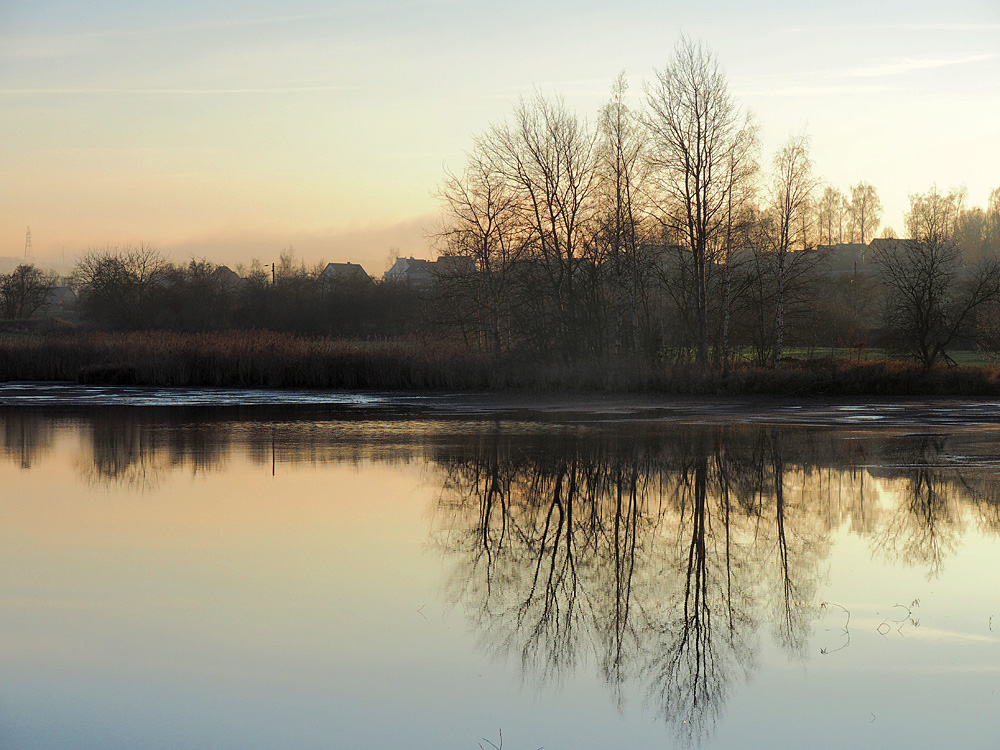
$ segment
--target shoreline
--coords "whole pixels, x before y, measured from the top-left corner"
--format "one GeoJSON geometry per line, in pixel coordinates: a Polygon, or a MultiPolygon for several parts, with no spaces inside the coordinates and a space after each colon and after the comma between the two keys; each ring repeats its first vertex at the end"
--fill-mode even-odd
{"type": "Polygon", "coordinates": [[[733,424],[870,427],[959,427],[1000,428],[1000,401],[953,397],[843,397],[748,395],[703,396],[587,393],[429,392],[350,390],[255,389],[82,385],[70,382],[23,382],[0,383],[0,414],[31,410],[72,413],[104,409],[137,409],[167,413],[216,411],[278,416],[332,420],[399,420],[543,422],[574,424],[608,424],[617,422],[733,424]]]}

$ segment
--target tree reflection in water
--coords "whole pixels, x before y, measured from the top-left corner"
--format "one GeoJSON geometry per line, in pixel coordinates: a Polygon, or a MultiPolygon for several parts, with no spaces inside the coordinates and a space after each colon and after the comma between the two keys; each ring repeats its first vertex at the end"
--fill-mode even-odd
{"type": "MultiPolygon", "coordinates": [[[[753,671],[763,631],[792,659],[804,659],[821,609],[816,595],[834,531],[845,529],[868,539],[874,554],[925,568],[930,577],[940,573],[970,523],[995,534],[1000,528],[1000,474],[992,441],[973,429],[921,435],[816,428],[635,423],[581,426],[508,423],[289,419],[287,415],[175,409],[86,411],[69,422],[83,440],[77,466],[86,482],[151,491],[172,473],[221,471],[235,452],[260,465],[422,462],[440,472],[441,493],[436,512],[434,542],[451,564],[448,596],[465,610],[482,647],[501,658],[516,657],[525,674],[541,682],[561,681],[582,667],[596,668],[621,711],[632,694],[644,695],[649,708],[691,742],[710,735],[732,690],[753,671]]],[[[64,424],[45,414],[23,410],[0,410],[4,457],[28,471],[51,451],[64,424]]],[[[850,644],[846,637],[824,650],[831,653],[850,644]]]]}
{"type": "Polygon", "coordinates": [[[559,680],[593,659],[621,710],[631,686],[644,691],[651,708],[690,742],[709,735],[724,708],[729,691],[752,672],[761,630],[769,627],[774,642],[793,659],[805,658],[813,623],[821,612],[815,596],[833,531],[845,522],[871,531],[875,550],[938,571],[961,531],[956,505],[958,497],[974,499],[981,508],[995,508],[995,474],[973,493],[962,474],[940,466],[948,440],[900,437],[867,443],[828,431],[766,427],[705,427],[672,425],[667,429],[567,431],[554,435],[483,434],[474,445],[434,453],[445,474],[439,510],[437,543],[453,564],[448,595],[465,609],[484,648],[503,658],[516,654],[525,673],[541,681],[559,680]],[[865,480],[902,497],[897,506],[882,509],[865,498],[865,480]],[[871,473],[857,464],[885,463],[871,473]]]}

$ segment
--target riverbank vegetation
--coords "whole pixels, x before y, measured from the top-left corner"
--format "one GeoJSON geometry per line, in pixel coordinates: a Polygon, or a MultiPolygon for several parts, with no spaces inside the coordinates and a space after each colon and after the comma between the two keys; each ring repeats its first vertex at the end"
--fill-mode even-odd
{"type": "Polygon", "coordinates": [[[76,305],[53,311],[54,279],[27,265],[0,277],[0,316],[13,320],[0,344],[0,379],[275,387],[584,389],[689,393],[994,394],[995,371],[958,365],[959,361],[1000,352],[1000,188],[993,191],[986,208],[968,207],[963,189],[912,194],[903,239],[881,224],[881,203],[874,187],[860,180],[845,194],[814,176],[807,135],[795,132],[769,159],[762,159],[757,125],[732,97],[714,56],[699,44],[682,38],[668,63],[635,99],[620,76],[593,127],[558,98],[538,93],[517,103],[510,118],[478,134],[462,170],[446,173],[439,189],[443,218],[433,237],[439,252],[459,259],[428,283],[405,283],[301,263],[287,250],[273,267],[256,261],[235,271],[200,259],[177,265],[149,246],[106,247],[82,254],[69,281],[76,305]],[[39,315],[51,333],[37,335],[39,315]]]}
{"type": "Polygon", "coordinates": [[[885,360],[858,361],[837,357],[818,357],[806,360],[787,358],[780,371],[744,362],[727,370],[697,367],[684,363],[648,364],[640,360],[598,359],[557,362],[534,359],[496,359],[462,345],[437,343],[416,339],[363,342],[304,337],[264,331],[198,333],[146,332],[116,333],[72,331],[38,335],[0,335],[0,381],[76,381],[84,384],[402,390],[479,390],[590,391],[708,395],[845,396],[1000,395],[1000,368],[989,366],[942,367],[926,370],[917,363],[885,360]]]}

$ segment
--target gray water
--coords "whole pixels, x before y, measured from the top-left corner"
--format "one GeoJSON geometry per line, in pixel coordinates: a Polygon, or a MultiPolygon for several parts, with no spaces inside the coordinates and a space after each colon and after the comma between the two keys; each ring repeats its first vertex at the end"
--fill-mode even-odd
{"type": "Polygon", "coordinates": [[[0,748],[489,748],[763,747],[994,747],[1000,732],[1000,460],[995,405],[957,401],[890,403],[668,402],[568,398],[557,401],[303,393],[284,403],[272,392],[229,393],[228,408],[199,406],[205,393],[66,388],[59,399],[25,386],[0,387],[0,423],[0,748]]]}

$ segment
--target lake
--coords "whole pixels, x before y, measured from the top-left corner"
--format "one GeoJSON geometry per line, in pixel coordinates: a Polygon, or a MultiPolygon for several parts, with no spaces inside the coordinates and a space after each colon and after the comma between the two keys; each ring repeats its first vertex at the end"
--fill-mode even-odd
{"type": "Polygon", "coordinates": [[[222,407],[212,393],[11,386],[0,389],[0,739],[2,748],[556,748],[993,747],[1000,732],[1000,407],[968,402],[849,403],[560,401],[549,409],[540,400],[501,404],[478,398],[317,395],[229,392],[222,407]]]}

